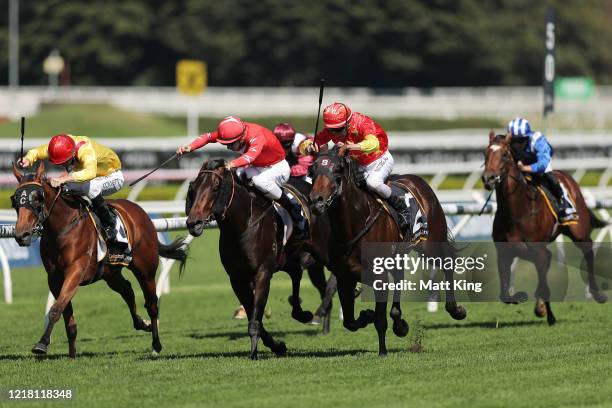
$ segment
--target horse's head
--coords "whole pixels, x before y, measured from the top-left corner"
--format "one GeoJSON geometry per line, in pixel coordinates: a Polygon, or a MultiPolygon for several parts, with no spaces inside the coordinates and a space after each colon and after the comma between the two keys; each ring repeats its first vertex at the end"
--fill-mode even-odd
{"type": "Polygon", "coordinates": [[[204,163],[196,179],[190,183],[186,203],[187,224],[190,234],[197,237],[201,235],[204,229],[205,223],[210,221],[213,216],[218,219],[223,217],[226,210],[230,203],[233,187],[233,177],[230,171],[226,170],[224,160],[212,160],[204,163]]]}
{"type": "Polygon", "coordinates": [[[491,130],[489,134],[489,144],[485,152],[485,168],[482,176],[482,180],[486,189],[491,190],[495,189],[509,173],[512,166],[515,166],[511,146],[511,136],[509,133],[505,135],[497,135],[491,130]]]}
{"type": "Polygon", "coordinates": [[[333,147],[332,149],[322,150],[319,154],[312,166],[312,171],[313,187],[310,193],[312,211],[318,215],[322,214],[342,192],[343,174],[345,169],[349,164],[346,158],[344,149],[333,147]]]}
{"type": "Polygon", "coordinates": [[[40,229],[44,220],[44,216],[45,198],[43,184],[43,176],[45,169],[43,162],[39,162],[37,166],[22,171],[13,163],[13,173],[18,181],[18,185],[11,199],[12,207],[17,211],[17,220],[15,230],[15,239],[20,246],[29,246],[31,243],[32,235],[40,229]]]}

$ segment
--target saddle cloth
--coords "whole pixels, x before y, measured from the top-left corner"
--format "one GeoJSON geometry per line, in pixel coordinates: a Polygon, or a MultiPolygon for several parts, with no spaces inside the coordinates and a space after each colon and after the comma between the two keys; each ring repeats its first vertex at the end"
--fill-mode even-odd
{"type": "Polygon", "coordinates": [[[101,226],[102,224],[96,214],[88,206],[88,214],[92,219],[96,228],[98,238],[97,243],[97,262],[104,264],[128,266],[132,259],[132,247],[130,241],[128,232],[121,214],[111,206],[110,207],[116,216],[115,231],[115,240],[119,243],[118,248],[111,248],[110,252],[104,238],[101,226]]]}
{"type": "MultiPolygon", "coordinates": [[[[422,206],[407,186],[394,181],[390,181],[386,183],[392,190],[394,194],[403,195],[406,204],[410,210],[410,218],[408,228],[404,231],[402,231],[402,240],[414,243],[426,240],[428,235],[428,226],[426,216],[422,206]]],[[[398,212],[393,207],[379,198],[377,200],[382,204],[384,209],[389,213],[398,225],[400,225],[398,212]]]]}
{"type": "MultiPolygon", "coordinates": [[[[554,218],[554,219],[558,221],[558,215],[560,211],[559,205],[556,197],[548,188],[544,183],[540,183],[536,182],[529,176],[527,179],[529,183],[533,185],[538,191],[541,195],[549,211],[554,218]]],[[[560,185],[565,199],[569,204],[574,211],[576,210],[575,200],[571,195],[565,185],[563,181],[559,180],[560,185]]],[[[575,224],[579,221],[574,220],[566,223],[563,225],[568,225],[575,224]]]]}
{"type": "MultiPolygon", "coordinates": [[[[277,202],[273,202],[273,206],[283,226],[283,245],[286,245],[292,235],[293,229],[293,221],[288,211],[277,202]]],[[[286,184],[281,187],[291,202],[300,206],[302,216],[306,219],[306,223],[310,224],[310,215],[307,202],[303,202],[293,186],[286,184]]]]}

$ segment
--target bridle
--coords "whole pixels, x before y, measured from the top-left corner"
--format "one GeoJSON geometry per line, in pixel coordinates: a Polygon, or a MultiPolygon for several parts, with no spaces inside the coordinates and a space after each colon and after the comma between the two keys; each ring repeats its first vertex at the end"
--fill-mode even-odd
{"type": "Polygon", "coordinates": [[[49,218],[58,199],[61,193],[61,189],[59,189],[53,200],[49,210],[45,213],[45,198],[44,189],[41,182],[31,181],[19,185],[15,191],[15,195],[11,196],[12,207],[19,213],[19,209],[23,207],[28,209],[36,215],[37,222],[33,229],[34,233],[38,234],[42,233],[44,222],[49,218]],[[33,201],[34,193],[40,194],[42,198],[42,204],[38,204],[33,201]]]}
{"type": "MultiPolygon", "coordinates": [[[[230,198],[227,203],[224,207],[222,213],[218,215],[212,212],[204,222],[208,223],[212,222],[212,218],[215,217],[219,221],[225,219],[226,213],[231,205],[233,201],[235,193],[235,183],[236,183],[234,175],[230,170],[230,175],[232,182],[232,190],[230,198]]],[[[208,173],[220,178],[220,187],[225,178],[225,177],[214,170],[201,170],[198,174],[208,173]]],[[[213,208],[216,206],[219,196],[218,194],[213,203],[213,208]]]]}

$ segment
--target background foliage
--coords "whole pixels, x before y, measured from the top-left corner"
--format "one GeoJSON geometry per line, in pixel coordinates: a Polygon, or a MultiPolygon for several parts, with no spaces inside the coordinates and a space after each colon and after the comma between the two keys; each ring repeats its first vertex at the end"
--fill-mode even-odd
{"type": "MultiPolygon", "coordinates": [[[[73,85],[174,85],[174,65],[179,58],[194,58],[208,61],[211,86],[316,86],[319,77],[324,77],[336,86],[369,86],[374,87],[417,86],[536,85],[541,83],[545,8],[551,4],[557,11],[557,73],[564,76],[593,76],[600,85],[612,83],[612,1],[608,0],[552,0],[535,2],[528,0],[365,0],[358,2],[346,0],[293,1],[285,0],[173,0],[129,0],[115,1],[93,0],[84,3],[79,0],[21,0],[21,84],[45,84],[42,62],[52,48],[58,48],[70,65],[73,85]]],[[[8,55],[8,2],[2,2],[0,17],[0,55],[8,55]]],[[[7,57],[0,60],[0,83],[7,83],[7,57]]]]}

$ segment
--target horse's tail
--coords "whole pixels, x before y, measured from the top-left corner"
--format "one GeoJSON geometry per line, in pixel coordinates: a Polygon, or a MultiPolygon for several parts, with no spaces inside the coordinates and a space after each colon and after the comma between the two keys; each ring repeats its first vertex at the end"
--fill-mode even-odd
{"type": "Polygon", "coordinates": [[[162,257],[176,260],[180,262],[179,271],[179,275],[182,275],[183,271],[184,271],[188,255],[188,248],[184,241],[185,241],[185,237],[179,237],[169,244],[164,244],[158,241],[159,251],[159,255],[162,257]]]}
{"type": "Polygon", "coordinates": [[[606,227],[609,223],[598,218],[590,208],[589,210],[589,214],[591,226],[593,229],[597,229],[606,227]]]}

